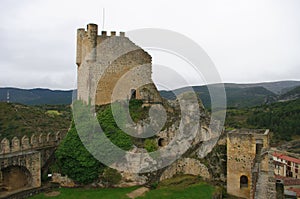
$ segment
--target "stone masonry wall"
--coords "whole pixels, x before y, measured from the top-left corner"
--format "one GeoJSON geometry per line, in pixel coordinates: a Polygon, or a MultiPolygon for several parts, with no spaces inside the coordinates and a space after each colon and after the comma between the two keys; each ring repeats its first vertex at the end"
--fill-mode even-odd
{"type": "Polygon", "coordinates": [[[63,135],[59,132],[55,133],[51,133],[45,134],[44,133],[38,134],[33,134],[30,138],[25,135],[20,139],[16,137],[15,137],[10,141],[6,138],[2,139],[0,143],[0,153],[1,155],[5,154],[9,154],[13,153],[26,151],[37,150],[37,149],[49,146],[49,147],[56,146],[58,145],[61,140],[62,140],[64,135],[63,135]]]}
{"type": "Polygon", "coordinates": [[[232,195],[243,198],[253,198],[256,187],[257,180],[262,173],[259,171],[260,163],[264,167],[262,168],[266,167],[264,162],[261,163],[261,152],[269,148],[269,131],[240,129],[232,131],[227,134],[227,192],[232,195]],[[247,186],[241,186],[241,177],[246,175],[247,179],[247,186]]]}
{"type": "Polygon", "coordinates": [[[252,174],[251,173],[252,163],[255,157],[255,142],[254,137],[250,134],[240,135],[232,135],[228,134],[227,143],[227,193],[240,197],[246,198],[250,198],[250,190],[252,182],[251,179],[252,174]],[[240,176],[245,175],[248,179],[248,187],[240,189],[240,176]]]}
{"type": "MultiPolygon", "coordinates": [[[[13,167],[23,167],[27,169],[30,174],[29,178],[30,182],[30,187],[40,187],[41,185],[41,174],[40,153],[36,151],[35,152],[19,153],[11,157],[10,155],[2,155],[1,159],[0,160],[0,164],[1,176],[4,176],[2,172],[4,168],[13,167]]],[[[14,182],[9,182],[12,183],[16,183],[14,182]]],[[[2,178],[1,181],[3,180],[2,178]]]]}
{"type": "Polygon", "coordinates": [[[98,28],[96,24],[89,24],[86,29],[78,29],[77,34],[77,52],[76,63],[78,66],[78,80],[77,84],[78,94],[77,98],[86,102],[98,105],[112,103],[111,97],[114,89],[117,83],[126,73],[130,73],[129,77],[125,79],[123,77],[123,82],[119,84],[120,88],[118,92],[115,92],[117,95],[114,100],[130,98],[132,90],[136,90],[136,98],[144,100],[145,96],[141,96],[141,92],[144,84],[152,84],[152,91],[158,93],[151,79],[152,72],[151,57],[150,55],[127,38],[122,31],[118,37],[114,31],[108,36],[106,31],[102,31],[100,36],[98,33],[98,28]]]}

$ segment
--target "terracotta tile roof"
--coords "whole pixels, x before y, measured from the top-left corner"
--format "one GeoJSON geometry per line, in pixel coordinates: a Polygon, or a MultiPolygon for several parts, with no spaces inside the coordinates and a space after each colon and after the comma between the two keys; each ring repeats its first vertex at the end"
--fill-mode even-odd
{"type": "Polygon", "coordinates": [[[281,159],[292,162],[299,164],[300,164],[300,159],[295,158],[282,154],[274,152],[273,155],[274,156],[281,159]]]}
{"type": "Polygon", "coordinates": [[[300,197],[300,188],[297,188],[291,187],[287,189],[294,192],[297,194],[297,197],[300,197]]]}
{"type": "Polygon", "coordinates": [[[289,177],[279,176],[280,175],[275,175],[275,178],[278,179],[279,179],[283,180],[283,184],[286,186],[296,185],[300,185],[300,179],[293,178],[289,177]]]}

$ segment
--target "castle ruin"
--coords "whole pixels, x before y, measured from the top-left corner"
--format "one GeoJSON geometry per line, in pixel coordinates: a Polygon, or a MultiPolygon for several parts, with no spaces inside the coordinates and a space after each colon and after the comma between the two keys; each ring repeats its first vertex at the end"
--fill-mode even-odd
{"type": "Polygon", "coordinates": [[[106,31],[102,31],[100,35],[98,35],[98,26],[95,24],[87,24],[87,30],[81,28],[77,30],[77,46],[76,63],[78,67],[77,98],[79,100],[97,105],[109,104],[110,103],[117,100],[132,99],[141,99],[147,102],[161,101],[160,97],[154,84],[151,77],[152,73],[152,59],[150,55],[126,37],[124,32],[120,32],[118,36],[115,31],[111,31],[109,36],[106,31]]]}
{"type": "Polygon", "coordinates": [[[243,198],[276,198],[276,193],[273,163],[272,160],[272,152],[270,152],[269,144],[270,136],[269,130],[258,130],[241,129],[237,130],[233,130],[227,134],[227,190],[228,194],[243,198]]]}

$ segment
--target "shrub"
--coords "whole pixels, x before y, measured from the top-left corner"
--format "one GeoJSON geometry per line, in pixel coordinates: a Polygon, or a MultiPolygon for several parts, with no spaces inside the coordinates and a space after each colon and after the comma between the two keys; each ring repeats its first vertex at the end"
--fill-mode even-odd
{"type": "Polygon", "coordinates": [[[104,183],[107,187],[111,187],[113,185],[118,184],[121,180],[122,176],[121,175],[116,169],[110,168],[109,167],[105,169],[103,173],[102,178],[104,183]]]}
{"type": "Polygon", "coordinates": [[[157,150],[158,148],[156,141],[153,139],[146,139],[144,143],[144,148],[149,152],[153,152],[157,150]]]}

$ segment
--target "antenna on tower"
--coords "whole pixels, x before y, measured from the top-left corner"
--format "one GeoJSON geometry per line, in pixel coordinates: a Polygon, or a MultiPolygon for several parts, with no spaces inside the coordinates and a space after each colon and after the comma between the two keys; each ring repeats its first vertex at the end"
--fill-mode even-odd
{"type": "Polygon", "coordinates": [[[102,26],[102,30],[104,30],[105,20],[105,8],[103,8],[102,13],[103,13],[102,20],[103,18],[102,26]]]}
{"type": "Polygon", "coordinates": [[[10,97],[9,90],[7,90],[7,103],[10,103],[10,97]]]}

